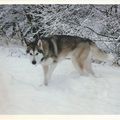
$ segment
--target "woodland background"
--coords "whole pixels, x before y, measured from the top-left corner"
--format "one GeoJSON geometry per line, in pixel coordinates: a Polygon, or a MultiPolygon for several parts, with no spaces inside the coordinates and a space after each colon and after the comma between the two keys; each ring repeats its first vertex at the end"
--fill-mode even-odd
{"type": "Polygon", "coordinates": [[[23,44],[25,39],[30,40],[35,40],[35,35],[42,36],[47,36],[53,34],[75,35],[77,36],[89,38],[96,42],[100,48],[101,48],[107,52],[111,52],[115,54],[116,56],[116,63],[118,63],[120,55],[120,5],[95,5],[91,4],[85,5],[72,5],[68,4],[64,5],[60,4],[45,5],[41,4],[39,5],[1,5],[0,8],[0,34],[6,44],[12,43],[13,44],[23,44]]]}

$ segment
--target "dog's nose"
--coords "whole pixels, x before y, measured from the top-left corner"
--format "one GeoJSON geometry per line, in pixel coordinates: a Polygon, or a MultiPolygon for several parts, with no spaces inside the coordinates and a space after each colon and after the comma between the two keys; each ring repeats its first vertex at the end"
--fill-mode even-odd
{"type": "Polygon", "coordinates": [[[32,65],[33,63],[35,66],[36,62],[37,61],[32,61],[32,65]]]}

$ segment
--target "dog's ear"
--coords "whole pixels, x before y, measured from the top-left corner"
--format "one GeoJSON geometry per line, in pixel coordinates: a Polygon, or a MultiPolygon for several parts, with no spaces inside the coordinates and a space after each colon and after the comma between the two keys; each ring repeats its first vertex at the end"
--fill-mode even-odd
{"type": "Polygon", "coordinates": [[[39,49],[43,50],[44,51],[48,50],[49,48],[48,42],[47,41],[43,39],[39,39],[37,44],[39,49]]]}
{"type": "Polygon", "coordinates": [[[31,46],[29,41],[26,45],[26,53],[28,54],[30,52],[31,46]]]}
{"type": "Polygon", "coordinates": [[[28,47],[30,43],[30,42],[27,41],[25,37],[24,42],[27,47],[28,47]]]}
{"type": "Polygon", "coordinates": [[[27,55],[30,51],[30,42],[26,41],[25,40],[26,50],[27,55]]]}
{"type": "Polygon", "coordinates": [[[25,45],[28,46],[29,46],[30,43],[29,42],[25,42],[25,45]]]}
{"type": "Polygon", "coordinates": [[[43,50],[43,44],[41,39],[39,39],[37,43],[37,46],[41,49],[43,50]]]}

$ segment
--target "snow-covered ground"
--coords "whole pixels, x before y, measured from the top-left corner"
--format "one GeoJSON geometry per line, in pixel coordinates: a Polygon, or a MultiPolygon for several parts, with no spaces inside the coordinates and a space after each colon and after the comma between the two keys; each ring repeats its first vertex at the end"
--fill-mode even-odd
{"type": "Polygon", "coordinates": [[[32,65],[26,55],[21,55],[26,51],[22,48],[13,46],[11,47],[0,47],[0,114],[120,114],[120,68],[115,67],[101,64],[102,65],[93,64],[93,68],[96,74],[97,78],[90,77],[80,76],[79,75],[69,60],[65,60],[58,65],[47,87],[43,85],[43,73],[42,69],[40,65],[36,66],[32,65]]]}

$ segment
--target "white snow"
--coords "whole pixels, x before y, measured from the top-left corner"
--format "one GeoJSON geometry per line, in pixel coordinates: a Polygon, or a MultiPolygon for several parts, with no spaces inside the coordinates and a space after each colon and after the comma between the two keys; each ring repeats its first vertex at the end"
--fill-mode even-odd
{"type": "Polygon", "coordinates": [[[24,55],[25,49],[18,47],[13,46],[11,47],[0,47],[0,114],[120,114],[120,68],[115,67],[104,64],[93,64],[93,68],[97,77],[97,78],[85,76],[80,76],[74,68],[70,61],[66,60],[60,63],[57,67],[47,87],[43,85],[43,72],[41,66],[42,65],[34,66],[31,64],[29,59],[24,55]]]}

